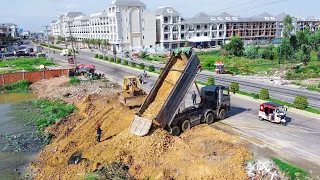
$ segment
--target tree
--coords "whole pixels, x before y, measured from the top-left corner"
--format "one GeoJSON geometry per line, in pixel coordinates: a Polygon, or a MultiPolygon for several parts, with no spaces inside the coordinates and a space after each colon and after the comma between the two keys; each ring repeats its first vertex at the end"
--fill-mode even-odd
{"type": "Polygon", "coordinates": [[[283,23],[284,28],[283,31],[283,35],[285,38],[289,38],[293,29],[294,29],[294,27],[292,23],[292,17],[289,15],[288,15],[284,18],[283,23]]]}
{"type": "Polygon", "coordinates": [[[320,46],[317,51],[317,60],[320,61],[320,46]]]}
{"type": "Polygon", "coordinates": [[[102,42],[102,41],[103,40],[99,39],[94,40],[96,41],[96,45],[98,45],[98,49],[100,49],[102,42]]]}
{"type": "Polygon", "coordinates": [[[309,62],[311,57],[310,53],[311,53],[312,48],[311,46],[307,44],[303,44],[302,46],[301,44],[301,47],[298,53],[298,57],[297,57],[299,61],[303,62],[304,65],[307,65],[307,62],[309,62]]]}
{"type": "Polygon", "coordinates": [[[209,86],[215,85],[214,84],[214,78],[213,77],[209,77],[207,80],[207,81],[206,85],[209,86]]]}
{"type": "Polygon", "coordinates": [[[308,42],[308,38],[304,32],[300,30],[301,31],[298,31],[296,36],[297,36],[298,45],[300,48],[302,44],[307,44],[308,42]]]}
{"type": "Polygon", "coordinates": [[[101,45],[105,47],[107,50],[107,40],[102,40],[101,45]]]}
{"type": "Polygon", "coordinates": [[[290,43],[290,40],[287,38],[283,38],[282,41],[277,50],[277,52],[279,60],[279,64],[284,60],[288,60],[292,61],[292,56],[293,58],[294,51],[290,43]]]}
{"type": "Polygon", "coordinates": [[[307,97],[303,96],[297,96],[296,98],[295,96],[294,105],[295,107],[299,109],[304,109],[308,107],[308,101],[307,97]]]}
{"type": "Polygon", "coordinates": [[[89,39],[89,44],[93,44],[91,45],[95,46],[95,40],[93,39],[89,39]]]}
{"type": "Polygon", "coordinates": [[[228,43],[226,47],[227,49],[227,50],[230,55],[238,56],[239,57],[243,55],[244,47],[244,43],[239,37],[235,36],[233,36],[229,44],[228,43]]]}
{"type": "Polygon", "coordinates": [[[263,88],[263,90],[262,88],[259,94],[259,99],[265,100],[269,99],[269,91],[268,90],[263,88]]]}
{"type": "Polygon", "coordinates": [[[58,35],[57,40],[61,42],[66,40],[65,39],[65,38],[61,36],[59,36],[58,35]]]}
{"type": "Polygon", "coordinates": [[[297,37],[296,35],[291,35],[290,39],[290,43],[294,50],[298,50],[299,47],[297,37]]]}

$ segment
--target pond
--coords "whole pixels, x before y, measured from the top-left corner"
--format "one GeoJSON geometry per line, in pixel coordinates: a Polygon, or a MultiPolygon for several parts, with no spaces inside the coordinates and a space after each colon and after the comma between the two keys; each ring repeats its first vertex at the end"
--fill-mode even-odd
{"type": "Polygon", "coordinates": [[[40,149],[39,146],[39,141],[34,139],[39,139],[36,134],[34,125],[27,125],[22,123],[18,121],[13,121],[14,118],[10,114],[12,111],[11,107],[18,102],[23,102],[37,99],[36,98],[35,94],[17,93],[14,94],[0,94],[0,179],[16,179],[19,177],[24,177],[29,173],[30,169],[29,164],[37,155],[40,149]],[[33,149],[27,148],[31,146],[38,147],[33,149]]]}

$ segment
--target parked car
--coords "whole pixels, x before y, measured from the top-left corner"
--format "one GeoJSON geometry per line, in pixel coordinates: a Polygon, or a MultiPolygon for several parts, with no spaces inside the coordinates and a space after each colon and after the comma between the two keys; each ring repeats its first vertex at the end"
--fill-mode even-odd
{"type": "Polygon", "coordinates": [[[16,55],[17,57],[24,56],[29,56],[29,53],[27,53],[24,51],[20,51],[22,50],[18,51],[17,50],[16,55]]]}
{"type": "Polygon", "coordinates": [[[9,53],[5,51],[0,51],[0,57],[8,57],[9,55],[9,53]]]}

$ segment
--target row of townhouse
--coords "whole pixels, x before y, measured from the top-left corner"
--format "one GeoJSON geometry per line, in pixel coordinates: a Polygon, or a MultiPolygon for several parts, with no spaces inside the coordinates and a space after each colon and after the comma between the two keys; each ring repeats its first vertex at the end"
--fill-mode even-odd
{"type": "Polygon", "coordinates": [[[19,36],[19,28],[16,24],[10,23],[0,23],[0,34],[1,38],[3,36],[10,36],[14,38],[20,37],[19,36]]]}
{"type": "Polygon", "coordinates": [[[150,47],[154,47],[156,40],[156,16],[146,10],[146,5],[139,0],[115,0],[102,12],[92,14],[87,16],[80,12],[70,12],[64,15],[59,16],[58,20],[52,21],[51,25],[52,35],[56,37],[58,36],[69,37],[71,31],[72,36],[81,41],[85,39],[97,39],[108,40],[110,44],[116,45],[117,50],[120,51],[126,49],[140,49],[150,47]]]}
{"type": "MultiPolygon", "coordinates": [[[[180,47],[187,45],[194,45],[214,46],[229,42],[233,36],[238,36],[245,41],[246,44],[253,43],[261,44],[273,41],[278,38],[283,37],[283,20],[287,14],[283,13],[276,16],[266,13],[247,18],[231,15],[225,12],[217,15],[209,15],[202,12],[191,18],[183,18],[180,13],[171,7],[167,6],[157,8],[153,13],[146,11],[146,5],[139,0],[115,0],[102,12],[92,14],[87,16],[80,12],[70,12],[64,15],[59,16],[57,20],[52,21],[51,26],[51,31],[53,36],[58,36],[69,37],[70,31],[72,35],[80,41],[86,39],[103,39],[108,40],[110,44],[115,44],[118,50],[155,47],[168,48],[180,47]]],[[[294,29],[292,33],[308,28],[313,32],[319,29],[319,19],[312,17],[307,19],[299,18],[293,18],[294,29]]]]}
{"type": "MultiPolygon", "coordinates": [[[[239,16],[235,16],[224,12],[217,15],[209,15],[202,12],[191,18],[183,18],[180,13],[171,7],[166,6],[164,7],[160,7],[155,10],[157,17],[157,41],[156,43],[163,47],[168,48],[180,47],[186,44],[196,46],[194,45],[214,46],[229,42],[233,36],[238,36],[244,40],[245,44],[249,44],[253,43],[260,44],[271,42],[278,38],[283,37],[283,21],[287,14],[283,13],[276,16],[271,15],[265,12],[259,15],[248,18],[244,18],[239,16]]],[[[320,28],[320,20],[313,17],[305,19],[301,18],[293,18],[293,24],[295,28],[292,32],[294,34],[298,31],[309,27],[311,32],[314,32],[320,28]]]]}

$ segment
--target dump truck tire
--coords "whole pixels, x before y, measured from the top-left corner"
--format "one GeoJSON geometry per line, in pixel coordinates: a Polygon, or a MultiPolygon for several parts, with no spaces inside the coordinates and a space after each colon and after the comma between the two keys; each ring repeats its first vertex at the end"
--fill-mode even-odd
{"type": "Polygon", "coordinates": [[[219,113],[219,119],[221,120],[225,119],[226,113],[225,109],[221,109],[219,113]]]}
{"type": "Polygon", "coordinates": [[[207,113],[205,120],[206,123],[208,124],[212,124],[214,121],[214,117],[213,113],[209,112],[211,113],[207,113]]]}
{"type": "Polygon", "coordinates": [[[184,132],[190,129],[191,127],[191,122],[189,120],[185,120],[182,124],[181,126],[182,132],[184,132]]]}
{"type": "Polygon", "coordinates": [[[175,127],[171,128],[171,134],[174,136],[179,136],[181,132],[180,131],[180,127],[178,126],[173,126],[175,127]]]}

